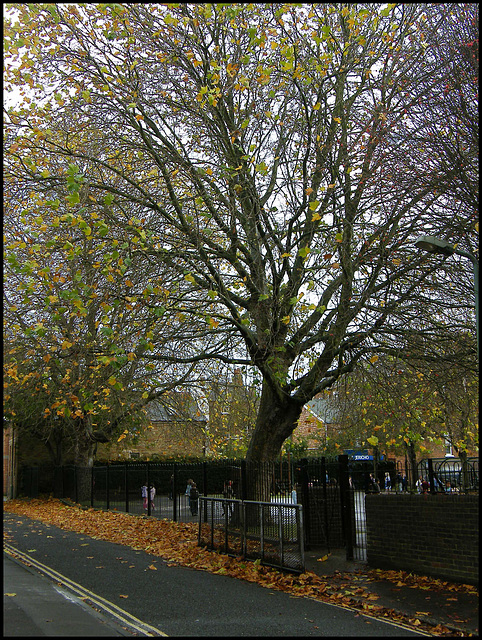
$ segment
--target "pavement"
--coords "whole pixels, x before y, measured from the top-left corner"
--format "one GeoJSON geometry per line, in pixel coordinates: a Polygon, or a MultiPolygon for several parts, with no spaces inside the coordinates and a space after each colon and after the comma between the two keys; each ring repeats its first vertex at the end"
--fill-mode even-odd
{"type": "MultiPolygon", "coordinates": [[[[286,593],[263,588],[253,583],[178,566],[139,550],[99,540],[5,512],[4,529],[6,536],[4,559],[4,637],[80,636],[91,637],[116,636],[286,636],[328,635],[342,637],[399,637],[413,635],[434,635],[422,624],[425,633],[384,623],[376,618],[368,618],[356,611],[344,609],[305,598],[294,598],[286,593]]],[[[448,629],[446,636],[478,636],[478,593],[470,593],[456,585],[437,581],[436,588],[416,588],[411,584],[378,579],[376,573],[363,563],[346,561],[344,550],[312,549],[306,552],[306,568],[325,579],[330,593],[349,594],[350,598],[372,603],[384,608],[394,622],[402,620],[400,614],[434,626],[442,625],[448,629]]]]}
{"type": "Polygon", "coordinates": [[[362,562],[346,560],[346,549],[335,549],[330,552],[322,548],[305,551],[305,569],[313,572],[327,580],[333,593],[349,593],[351,598],[364,602],[369,601],[385,609],[412,619],[417,619],[433,626],[442,625],[455,634],[479,636],[479,607],[478,588],[468,585],[466,589],[463,585],[427,577],[423,580],[405,578],[405,582],[397,577],[391,580],[381,578],[379,572],[362,562]],[[362,590],[362,595],[357,598],[356,589],[362,590]],[[367,591],[371,596],[366,596],[367,591]]]}
{"type": "Polygon", "coordinates": [[[94,637],[131,636],[125,629],[97,611],[65,589],[23,564],[18,560],[4,553],[3,573],[4,597],[3,637],[38,637],[65,636],[94,637]]]}

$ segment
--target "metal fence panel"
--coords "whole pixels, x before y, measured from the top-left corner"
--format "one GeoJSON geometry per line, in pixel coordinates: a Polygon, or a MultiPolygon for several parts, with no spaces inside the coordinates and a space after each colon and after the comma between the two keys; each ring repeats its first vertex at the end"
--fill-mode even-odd
{"type": "Polygon", "coordinates": [[[298,572],[304,572],[304,542],[302,505],[286,502],[246,501],[235,499],[200,497],[198,544],[209,549],[235,556],[242,556],[251,560],[260,560],[262,564],[298,572]]]}

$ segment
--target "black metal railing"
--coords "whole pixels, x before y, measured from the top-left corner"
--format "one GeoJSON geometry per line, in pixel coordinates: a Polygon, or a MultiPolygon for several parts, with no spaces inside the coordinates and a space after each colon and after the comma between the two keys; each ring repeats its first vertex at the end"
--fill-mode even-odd
{"type": "Polygon", "coordinates": [[[200,497],[198,544],[212,550],[235,556],[241,556],[250,560],[258,560],[262,564],[301,573],[304,571],[304,550],[303,509],[301,505],[288,502],[268,502],[218,498],[200,497]]]}
{"type": "Polygon", "coordinates": [[[139,515],[143,514],[175,521],[197,523],[198,519],[185,492],[189,479],[196,482],[201,497],[220,500],[228,498],[245,501],[295,503],[303,505],[304,548],[346,548],[347,559],[366,560],[365,494],[370,493],[414,493],[418,492],[417,479],[420,475],[426,479],[425,490],[430,493],[451,491],[455,494],[479,490],[478,458],[450,458],[421,460],[414,468],[388,461],[355,462],[343,454],[336,459],[310,458],[293,461],[284,460],[274,463],[249,463],[243,460],[226,460],[189,463],[179,462],[125,462],[83,467],[67,466],[54,468],[50,466],[25,467],[20,470],[18,486],[20,494],[33,497],[44,494],[70,499],[85,506],[115,510],[139,515]],[[144,504],[142,486],[152,487],[156,494],[144,504]]]}

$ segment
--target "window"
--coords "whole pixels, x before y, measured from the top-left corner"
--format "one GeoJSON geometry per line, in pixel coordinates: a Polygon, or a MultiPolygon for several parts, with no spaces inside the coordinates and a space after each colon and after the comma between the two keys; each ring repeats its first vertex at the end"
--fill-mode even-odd
{"type": "Polygon", "coordinates": [[[453,454],[452,445],[450,439],[446,436],[444,437],[445,455],[447,457],[454,457],[453,454]]]}

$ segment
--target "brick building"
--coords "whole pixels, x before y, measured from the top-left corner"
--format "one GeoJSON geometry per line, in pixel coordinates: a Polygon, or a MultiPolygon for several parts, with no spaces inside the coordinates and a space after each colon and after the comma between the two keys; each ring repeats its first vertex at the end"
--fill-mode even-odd
{"type": "MultiPolygon", "coordinates": [[[[326,394],[320,393],[305,405],[298,422],[298,426],[293,433],[293,442],[305,441],[307,445],[307,455],[324,455],[329,441],[336,442],[339,431],[335,408],[326,394]]],[[[417,454],[417,460],[424,457],[439,458],[457,457],[457,452],[447,439],[443,443],[425,442],[420,443],[426,452],[417,454]]],[[[392,451],[386,451],[387,458],[405,464],[405,457],[392,451]]],[[[469,448],[468,456],[477,456],[479,451],[469,448]]],[[[351,442],[351,448],[363,448],[359,443],[351,442]]],[[[343,453],[344,449],[340,447],[338,453],[343,453]]],[[[369,448],[369,453],[373,454],[373,450],[369,448]]]]}
{"type": "Polygon", "coordinates": [[[121,460],[157,457],[165,458],[176,457],[200,457],[205,455],[208,444],[207,437],[207,418],[199,407],[195,399],[189,393],[174,393],[159,400],[152,401],[147,405],[146,410],[149,422],[147,428],[139,435],[124,434],[118,441],[98,445],[96,460],[121,460]]]}

